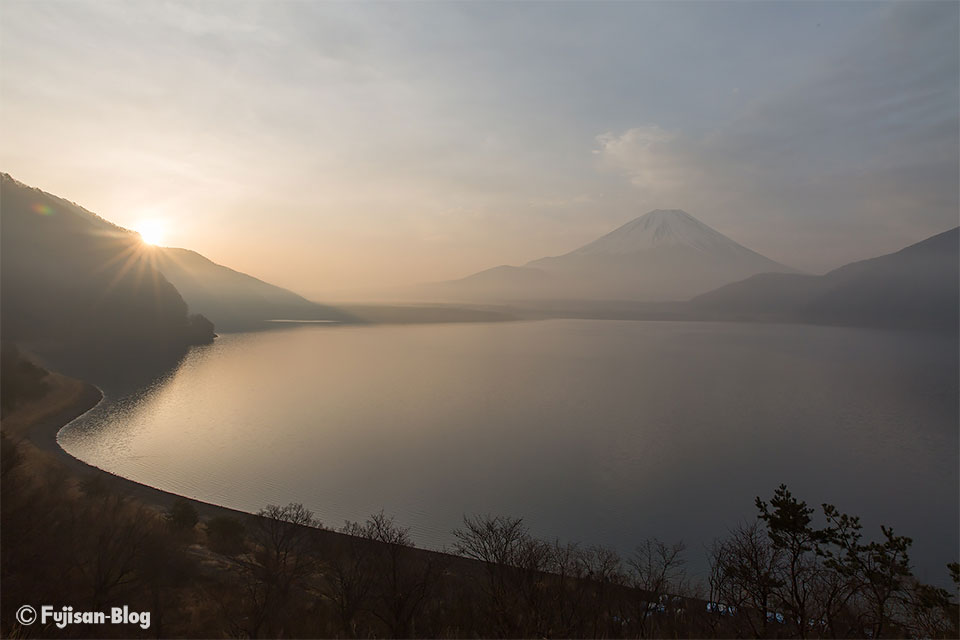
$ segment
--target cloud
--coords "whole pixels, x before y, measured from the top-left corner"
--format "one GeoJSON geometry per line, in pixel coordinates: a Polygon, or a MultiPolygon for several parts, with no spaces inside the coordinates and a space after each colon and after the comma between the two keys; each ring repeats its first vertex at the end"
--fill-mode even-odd
{"type": "Polygon", "coordinates": [[[680,134],[654,124],[629,129],[621,134],[606,132],[596,137],[598,148],[592,152],[599,155],[603,168],[624,174],[634,186],[651,194],[668,193],[682,186],[692,178],[691,174],[696,165],[682,155],[680,134]]]}
{"type": "Polygon", "coordinates": [[[649,198],[664,206],[687,207],[722,223],[725,230],[783,258],[816,269],[891,250],[957,224],[960,145],[960,41],[957,28],[959,6],[953,3],[894,5],[848,45],[791,87],[756,101],[731,120],[698,135],[653,124],[597,135],[595,153],[602,169],[626,177],[640,198],[649,198]],[[803,254],[794,246],[796,238],[814,238],[820,235],[824,240],[803,246],[803,254]]]}

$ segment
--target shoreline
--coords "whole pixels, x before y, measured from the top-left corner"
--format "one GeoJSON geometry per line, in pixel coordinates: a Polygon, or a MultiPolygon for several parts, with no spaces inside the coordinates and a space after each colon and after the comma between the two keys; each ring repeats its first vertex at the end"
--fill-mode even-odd
{"type": "MultiPolygon", "coordinates": [[[[34,450],[33,457],[38,467],[45,465],[59,466],[75,481],[96,477],[104,479],[110,489],[127,497],[148,509],[161,513],[167,512],[178,500],[186,501],[195,509],[201,523],[218,516],[232,518],[248,526],[261,521],[262,517],[256,514],[202,501],[147,485],[124,477],[90,464],[74,456],[59,445],[58,436],[62,429],[100,404],[106,398],[99,388],[85,381],[50,372],[48,378],[54,388],[42,397],[23,408],[16,409],[2,421],[4,430],[22,445],[26,444],[34,450]],[[52,411],[34,410],[49,404],[56,406],[52,411]],[[29,415],[32,409],[40,415],[29,415]],[[23,410],[28,416],[19,415],[23,410]]],[[[469,573],[479,569],[477,561],[443,551],[419,547],[411,547],[417,555],[427,554],[441,557],[449,564],[469,573]]],[[[346,544],[356,536],[326,528],[312,528],[313,535],[334,547],[346,544]]],[[[365,543],[380,544],[373,541],[361,538],[365,543]]]]}
{"type": "MultiPolygon", "coordinates": [[[[119,490],[147,507],[162,511],[169,509],[177,500],[184,499],[196,508],[201,520],[220,515],[248,518],[256,515],[193,499],[137,482],[90,464],[72,455],[59,444],[58,437],[61,430],[99,405],[106,397],[98,387],[87,382],[52,373],[49,376],[80,386],[74,393],[74,398],[56,411],[23,426],[22,440],[32,444],[40,453],[49,455],[78,479],[88,476],[99,476],[104,478],[112,488],[119,490]]],[[[49,400],[46,396],[39,401],[49,400]]]]}

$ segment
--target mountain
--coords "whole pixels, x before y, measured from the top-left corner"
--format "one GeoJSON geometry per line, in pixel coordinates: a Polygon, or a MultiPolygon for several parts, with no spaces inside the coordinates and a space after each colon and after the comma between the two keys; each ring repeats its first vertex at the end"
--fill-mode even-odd
{"type": "Polygon", "coordinates": [[[454,281],[431,283],[416,287],[415,292],[430,296],[434,296],[470,301],[498,300],[513,301],[534,298],[550,297],[554,295],[562,295],[564,281],[542,269],[504,265],[500,265],[454,281]]]}
{"type": "Polygon", "coordinates": [[[181,294],[191,309],[211,319],[219,331],[236,331],[260,328],[268,321],[275,319],[349,322],[355,320],[351,315],[333,307],[314,303],[292,292],[216,263],[198,253],[187,249],[151,247],[155,265],[181,294]]]}
{"type": "Polygon", "coordinates": [[[150,259],[150,255],[137,235],[117,226],[75,204],[23,184],[4,173],[0,177],[0,315],[4,340],[18,341],[47,356],[65,358],[83,354],[103,359],[118,354],[129,360],[183,353],[188,345],[212,341],[214,327],[205,317],[188,314],[188,305],[150,259]]]}
{"type": "Polygon", "coordinates": [[[669,301],[685,300],[720,286],[763,272],[790,272],[794,271],[743,246],[681,210],[654,210],[577,249],[559,256],[540,258],[521,267],[501,266],[455,281],[433,285],[432,292],[461,297],[471,296],[509,300],[535,299],[669,301]]]}
{"type": "Polygon", "coordinates": [[[701,316],[734,320],[765,320],[874,327],[957,330],[960,317],[960,226],[931,237],[894,253],[849,264],[821,276],[770,273],[758,275],[723,287],[695,298],[690,303],[690,311],[701,316]]]}

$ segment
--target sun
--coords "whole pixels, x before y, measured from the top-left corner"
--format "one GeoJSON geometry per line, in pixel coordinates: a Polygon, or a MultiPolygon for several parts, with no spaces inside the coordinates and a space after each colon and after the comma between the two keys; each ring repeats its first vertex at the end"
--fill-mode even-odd
{"type": "Polygon", "coordinates": [[[165,233],[165,226],[162,221],[153,219],[143,221],[137,225],[135,229],[139,234],[143,243],[150,245],[157,245],[164,241],[165,233]]]}

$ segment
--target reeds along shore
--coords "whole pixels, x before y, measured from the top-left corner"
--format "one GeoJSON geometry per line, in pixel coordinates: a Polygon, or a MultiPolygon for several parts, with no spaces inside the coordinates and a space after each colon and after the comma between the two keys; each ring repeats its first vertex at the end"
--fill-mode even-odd
{"type": "Polygon", "coordinates": [[[816,512],[781,486],[768,501],[757,499],[758,519],[733,531],[708,551],[711,571],[701,583],[689,580],[684,571],[684,545],[643,539],[627,558],[609,549],[546,541],[532,537],[520,519],[485,516],[467,518],[454,535],[451,555],[413,548],[407,530],[382,513],[331,532],[301,505],[269,506],[255,516],[185,499],[111,476],[72,459],[43,437],[97,402],[87,387],[63,377],[32,372],[33,385],[3,415],[0,515],[3,534],[1,624],[4,637],[912,637],[958,637],[956,593],[919,583],[910,573],[910,541],[885,528],[876,539],[863,532],[856,519],[827,506],[816,512]],[[151,626],[23,626],[14,616],[20,605],[41,603],[91,611],[126,605],[133,611],[151,611],[151,626]]]}

